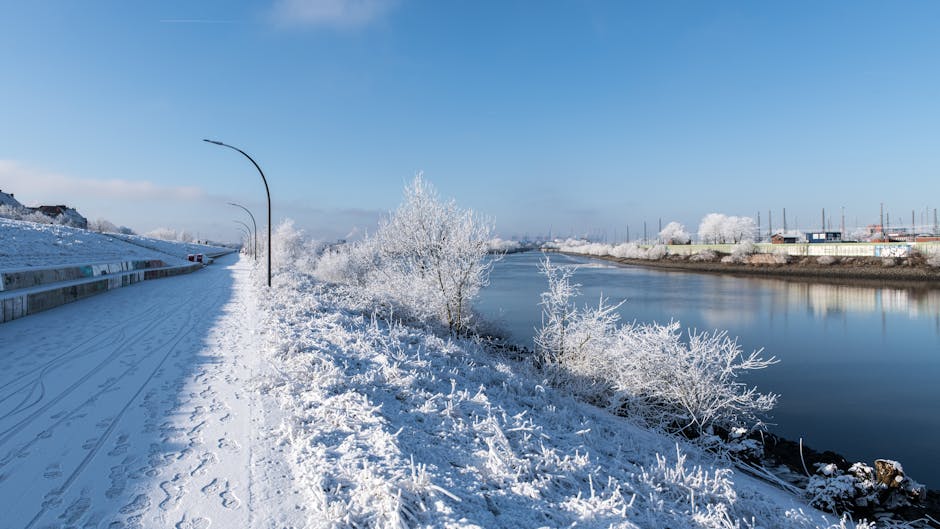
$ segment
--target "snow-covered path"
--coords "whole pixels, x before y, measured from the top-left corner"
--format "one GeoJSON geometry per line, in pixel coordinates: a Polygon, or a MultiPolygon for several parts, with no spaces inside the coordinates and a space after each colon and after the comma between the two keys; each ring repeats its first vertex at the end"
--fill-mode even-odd
{"type": "Polygon", "coordinates": [[[252,402],[247,378],[257,368],[248,263],[229,255],[197,273],[136,285],[0,326],[0,526],[13,528],[50,527],[175,527],[179,528],[248,527],[250,523],[252,443],[250,439],[252,402]]]}

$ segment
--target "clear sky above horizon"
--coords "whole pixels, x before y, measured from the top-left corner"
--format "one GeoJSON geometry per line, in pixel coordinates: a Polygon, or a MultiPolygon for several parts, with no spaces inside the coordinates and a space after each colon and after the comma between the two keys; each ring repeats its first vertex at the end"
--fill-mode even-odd
{"type": "Polygon", "coordinates": [[[263,186],[252,164],[233,151],[201,142],[210,137],[242,148],[260,163],[271,185],[275,223],[288,216],[314,236],[335,238],[375,228],[378,217],[398,205],[404,184],[419,170],[446,197],[493,217],[503,237],[552,233],[623,238],[628,225],[633,238],[675,219],[692,231],[709,212],[760,217],[765,230],[769,209],[777,226],[784,207],[791,227],[818,228],[823,207],[837,228],[843,206],[848,225],[874,223],[884,202],[893,223],[929,222],[940,200],[940,3],[931,1],[723,2],[337,0],[4,2],[0,22],[0,188],[27,204],[68,203],[92,219],[101,217],[143,232],[159,227],[187,229],[209,238],[235,239],[244,214],[225,202],[244,203],[261,223],[265,208],[263,186]]]}

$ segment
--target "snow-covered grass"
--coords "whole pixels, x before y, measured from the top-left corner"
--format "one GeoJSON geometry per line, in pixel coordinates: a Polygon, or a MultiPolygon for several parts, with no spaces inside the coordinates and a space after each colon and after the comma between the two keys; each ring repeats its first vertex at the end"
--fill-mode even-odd
{"type": "Polygon", "coordinates": [[[116,262],[132,259],[159,259],[170,262],[174,259],[185,260],[187,253],[207,253],[226,250],[221,248],[159,240],[136,236],[100,233],[54,224],[44,224],[0,218],[0,270],[34,267],[43,267],[97,263],[116,262]]]}
{"type": "Polygon", "coordinates": [[[270,292],[257,285],[268,345],[265,359],[277,374],[261,381],[263,389],[278,400],[285,413],[280,439],[306,502],[305,521],[309,527],[850,527],[855,524],[830,518],[807,506],[803,501],[738,472],[729,463],[686,442],[650,431],[550,387],[529,364],[505,358],[468,339],[443,338],[396,321],[393,313],[362,311],[354,287],[329,285],[299,271],[280,271],[270,292]]]}

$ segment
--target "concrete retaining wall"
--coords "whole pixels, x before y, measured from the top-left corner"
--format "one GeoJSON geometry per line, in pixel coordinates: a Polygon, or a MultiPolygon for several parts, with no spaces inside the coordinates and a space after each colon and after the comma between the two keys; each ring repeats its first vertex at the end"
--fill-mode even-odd
{"type": "Polygon", "coordinates": [[[3,282],[8,288],[0,292],[0,323],[19,318],[94,295],[142,281],[189,273],[202,268],[202,264],[194,263],[178,266],[167,266],[161,261],[131,261],[131,262],[74,266],[56,269],[18,271],[0,273],[3,282]]]}

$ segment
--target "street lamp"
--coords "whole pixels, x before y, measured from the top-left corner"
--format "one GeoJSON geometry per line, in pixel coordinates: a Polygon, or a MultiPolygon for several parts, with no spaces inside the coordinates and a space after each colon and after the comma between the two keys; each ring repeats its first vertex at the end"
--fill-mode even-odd
{"type": "Polygon", "coordinates": [[[247,212],[251,219],[254,227],[254,253],[255,259],[257,256],[257,228],[254,216],[253,215],[250,210],[243,206],[237,203],[229,202],[228,204],[232,206],[238,207],[242,209],[247,212]]]}
{"type": "MultiPolygon", "coordinates": [[[[251,244],[252,240],[252,235],[251,228],[245,223],[241,221],[237,220],[233,220],[233,221],[241,226],[246,230],[247,230],[248,241],[249,245],[251,244]]],[[[250,246],[249,249],[250,251],[250,246]]]]}
{"type": "Polygon", "coordinates": [[[268,233],[267,242],[268,247],[267,256],[267,269],[268,287],[271,287],[271,261],[272,257],[271,244],[271,203],[269,187],[264,174],[259,165],[245,152],[238,148],[215,140],[205,139],[202,141],[232,149],[240,153],[250,160],[260,174],[266,189],[267,197],[268,227],[267,228],[268,233]]]}
{"type": "Polygon", "coordinates": [[[250,230],[246,231],[248,229],[246,228],[239,228],[239,233],[246,236],[249,241],[251,240],[251,235],[250,230]]]}

